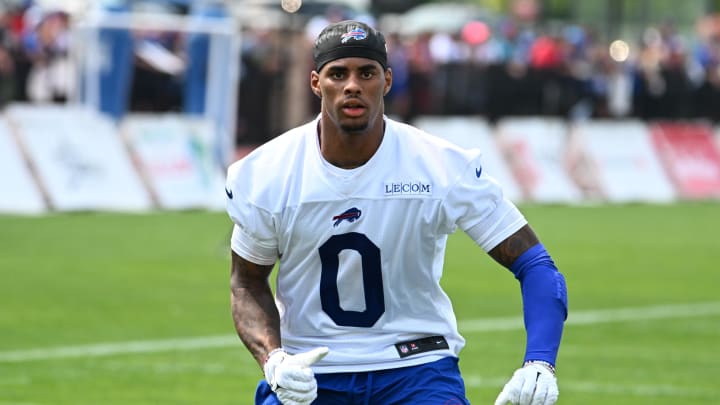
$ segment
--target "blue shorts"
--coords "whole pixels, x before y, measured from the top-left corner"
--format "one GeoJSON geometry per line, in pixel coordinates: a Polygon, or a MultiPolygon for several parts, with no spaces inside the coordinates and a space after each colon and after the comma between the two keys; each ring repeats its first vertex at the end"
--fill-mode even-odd
{"type": "MultiPolygon", "coordinates": [[[[465,386],[458,365],[458,358],[447,357],[437,361],[421,365],[402,368],[367,372],[316,374],[318,385],[318,396],[312,405],[470,405],[465,395],[465,386]]],[[[256,388],[255,405],[280,405],[279,401],[264,379],[256,388]]]]}

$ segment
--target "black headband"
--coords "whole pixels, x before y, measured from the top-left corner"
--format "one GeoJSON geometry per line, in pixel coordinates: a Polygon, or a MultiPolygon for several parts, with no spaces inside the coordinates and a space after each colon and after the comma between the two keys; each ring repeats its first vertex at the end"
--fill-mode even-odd
{"type": "Polygon", "coordinates": [[[363,22],[348,20],[332,24],[323,29],[316,40],[313,54],[315,65],[315,70],[319,72],[325,64],[337,59],[349,57],[361,57],[375,60],[381,64],[383,69],[387,69],[387,50],[384,35],[363,22]]]}

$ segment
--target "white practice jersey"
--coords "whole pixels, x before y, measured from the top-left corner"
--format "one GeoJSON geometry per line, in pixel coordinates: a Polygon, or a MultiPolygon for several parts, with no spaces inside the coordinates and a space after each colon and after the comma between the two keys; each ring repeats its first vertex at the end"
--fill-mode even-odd
{"type": "Polygon", "coordinates": [[[360,168],[346,170],[332,166],[322,158],[318,143],[317,120],[289,131],[263,145],[229,168],[227,184],[229,214],[235,224],[231,245],[234,253],[256,264],[269,265],[279,260],[276,291],[276,301],[280,312],[282,345],[291,354],[322,346],[330,347],[329,354],[312,368],[318,373],[368,371],[416,365],[459,354],[465,342],[458,332],[451,301],[440,286],[447,237],[459,227],[487,252],[527,223],[515,206],[504,197],[498,184],[484,172],[479,150],[463,150],[439,138],[385,117],[386,129],[382,143],[372,158],[360,168]],[[447,344],[438,340],[417,345],[417,339],[442,336],[447,344]]]}

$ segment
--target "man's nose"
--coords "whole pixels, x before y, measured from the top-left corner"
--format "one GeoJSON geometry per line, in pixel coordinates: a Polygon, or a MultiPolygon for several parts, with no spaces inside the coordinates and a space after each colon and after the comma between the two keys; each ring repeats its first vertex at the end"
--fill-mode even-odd
{"type": "Polygon", "coordinates": [[[360,93],[362,89],[362,88],[359,75],[350,75],[347,82],[344,90],[346,94],[350,93],[351,94],[360,93]]]}

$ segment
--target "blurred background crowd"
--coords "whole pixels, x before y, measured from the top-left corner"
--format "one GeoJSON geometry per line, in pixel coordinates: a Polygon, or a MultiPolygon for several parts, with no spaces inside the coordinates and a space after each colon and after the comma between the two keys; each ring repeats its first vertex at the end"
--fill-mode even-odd
{"type": "MultiPolygon", "coordinates": [[[[211,3],[236,20],[241,49],[237,101],[236,143],[259,144],[318,113],[318,101],[308,90],[312,40],[326,23],[349,18],[364,20],[387,33],[390,64],[394,74],[394,86],[386,101],[387,114],[408,120],[427,115],[480,115],[492,122],[510,115],[556,116],[571,120],[594,118],[638,118],[646,120],[704,120],[720,123],[720,1],[610,0],[583,2],[565,0],[389,1],[305,1],[299,12],[292,15],[280,10],[280,1],[240,0],[143,0],[109,0],[90,2],[99,7],[113,7],[123,3],[135,12],[190,14],[197,3],[211,3]]],[[[78,90],[77,76],[73,74],[73,23],[91,8],[83,1],[0,0],[0,107],[12,102],[61,103],[73,100],[78,90]]],[[[164,52],[164,57],[144,58],[151,50],[144,48],[135,50],[128,111],[182,111],[185,52],[184,36],[177,31],[136,31],[133,37],[149,39],[164,52]]]]}

